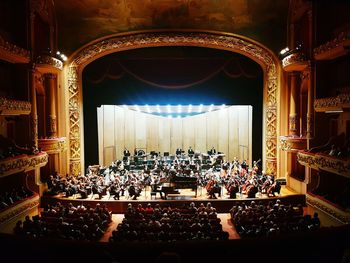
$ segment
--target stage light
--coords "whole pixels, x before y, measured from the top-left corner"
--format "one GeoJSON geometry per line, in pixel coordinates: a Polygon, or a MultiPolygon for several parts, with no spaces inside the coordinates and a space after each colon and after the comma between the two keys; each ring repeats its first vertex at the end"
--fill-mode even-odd
{"type": "Polygon", "coordinates": [[[225,104],[222,104],[221,109],[223,109],[227,106],[225,104]]]}
{"type": "Polygon", "coordinates": [[[208,112],[211,112],[213,108],[213,106],[215,105],[211,104],[208,110],[208,112]]]}
{"type": "Polygon", "coordinates": [[[172,118],[172,115],[169,115],[167,116],[169,120],[170,119],[172,118]]]}
{"type": "Polygon", "coordinates": [[[169,104],[168,103],[167,108],[168,113],[171,113],[171,108],[169,104]]]}
{"type": "Polygon", "coordinates": [[[181,113],[181,105],[179,103],[177,111],[179,113],[181,113]]]}
{"type": "Polygon", "coordinates": [[[180,119],[181,117],[181,115],[177,115],[177,118],[180,119]]]}
{"type": "Polygon", "coordinates": [[[123,107],[124,109],[128,109],[127,105],[124,104],[123,107]]]}
{"type": "Polygon", "coordinates": [[[146,109],[148,113],[151,113],[151,111],[148,104],[146,104],[146,109]]]}
{"type": "Polygon", "coordinates": [[[60,52],[58,51],[55,53],[58,55],[60,55],[60,52]]]}
{"type": "Polygon", "coordinates": [[[156,108],[157,106],[157,112],[160,113],[161,113],[161,110],[159,104],[157,104],[156,108]]]}
{"type": "Polygon", "coordinates": [[[192,109],[192,105],[191,103],[188,107],[188,113],[191,113],[192,109]]]}
{"type": "Polygon", "coordinates": [[[287,47],[285,48],[280,51],[280,55],[284,55],[285,53],[289,51],[289,47],[287,47]]]}
{"type": "Polygon", "coordinates": [[[197,111],[202,112],[203,106],[203,104],[200,104],[199,109],[199,110],[197,111]]]}
{"type": "Polygon", "coordinates": [[[140,110],[138,106],[139,105],[134,105],[135,109],[135,110],[139,112],[140,110]]]}

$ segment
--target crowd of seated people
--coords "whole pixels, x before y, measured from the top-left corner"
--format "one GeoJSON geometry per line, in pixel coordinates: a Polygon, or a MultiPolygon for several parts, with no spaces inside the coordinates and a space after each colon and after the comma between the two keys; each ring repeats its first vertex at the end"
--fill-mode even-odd
{"type": "Polygon", "coordinates": [[[110,242],[137,241],[149,241],[166,242],[190,240],[227,240],[229,236],[228,232],[223,231],[220,220],[217,216],[216,210],[209,201],[205,206],[203,203],[197,208],[193,202],[189,205],[185,205],[181,209],[168,206],[162,208],[158,203],[153,207],[149,203],[145,208],[140,203],[136,208],[129,203],[123,220],[113,232],[110,238],[110,242]]]}
{"type": "Polygon", "coordinates": [[[40,238],[66,239],[75,240],[96,241],[100,239],[103,235],[108,226],[112,221],[112,217],[111,213],[106,206],[102,206],[98,203],[95,208],[87,206],[86,207],[82,205],[75,207],[71,203],[66,206],[63,205],[58,202],[56,205],[50,205],[43,210],[38,216],[33,216],[31,220],[27,215],[24,221],[18,221],[14,229],[14,233],[18,235],[40,238]]]}
{"type": "Polygon", "coordinates": [[[23,185],[21,188],[13,188],[12,191],[7,191],[0,194],[0,210],[5,209],[9,207],[17,202],[25,199],[33,195],[33,192],[32,192],[24,187],[23,185]]]}
{"type": "Polygon", "coordinates": [[[299,205],[295,207],[291,205],[282,205],[279,199],[274,203],[271,200],[268,204],[264,205],[259,202],[252,201],[249,205],[242,204],[233,206],[230,211],[231,219],[235,226],[237,232],[242,238],[251,237],[259,237],[272,236],[280,234],[291,233],[303,231],[309,231],[317,229],[320,227],[320,221],[316,212],[313,216],[303,214],[303,206],[299,205]]]}

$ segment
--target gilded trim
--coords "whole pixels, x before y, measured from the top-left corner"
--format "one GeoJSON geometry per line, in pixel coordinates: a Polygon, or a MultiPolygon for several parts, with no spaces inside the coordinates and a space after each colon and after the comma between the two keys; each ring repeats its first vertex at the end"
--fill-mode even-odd
{"type": "Polygon", "coordinates": [[[125,50],[149,47],[174,46],[192,46],[212,48],[226,50],[239,53],[251,58],[262,66],[265,72],[265,93],[266,135],[265,139],[266,151],[266,161],[267,173],[276,174],[277,170],[277,91],[279,87],[279,75],[277,71],[277,61],[272,53],[268,49],[257,43],[249,39],[235,35],[223,34],[211,32],[203,32],[177,31],[171,32],[160,31],[158,32],[144,32],[126,35],[115,35],[95,41],[85,46],[73,55],[70,61],[68,72],[69,108],[69,123],[70,131],[69,135],[70,147],[70,173],[75,174],[81,170],[81,136],[80,131],[81,103],[80,99],[81,85],[79,77],[83,68],[94,60],[108,54],[125,50]]]}

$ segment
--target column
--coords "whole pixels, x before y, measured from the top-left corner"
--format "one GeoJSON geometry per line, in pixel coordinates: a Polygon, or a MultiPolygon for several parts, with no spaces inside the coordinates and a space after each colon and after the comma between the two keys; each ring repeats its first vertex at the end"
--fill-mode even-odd
{"type": "Polygon", "coordinates": [[[34,147],[38,147],[38,121],[37,108],[36,89],[36,76],[34,66],[30,69],[30,76],[31,84],[30,88],[31,94],[31,134],[32,144],[34,147]]]}
{"type": "Polygon", "coordinates": [[[297,111],[299,103],[298,99],[297,84],[297,79],[298,75],[296,72],[292,72],[291,74],[290,72],[290,100],[289,119],[289,135],[296,136],[298,136],[298,128],[299,124],[297,111]]]}
{"type": "Polygon", "coordinates": [[[56,138],[57,136],[57,130],[56,109],[56,93],[57,75],[53,74],[45,74],[45,83],[49,101],[48,102],[48,137],[52,138],[56,138]]]}

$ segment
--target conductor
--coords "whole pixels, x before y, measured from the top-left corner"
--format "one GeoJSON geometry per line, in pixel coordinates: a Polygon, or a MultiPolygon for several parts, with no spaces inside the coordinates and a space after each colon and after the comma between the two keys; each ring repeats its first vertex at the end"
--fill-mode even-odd
{"type": "Polygon", "coordinates": [[[191,145],[188,150],[188,154],[190,158],[191,157],[194,155],[194,151],[191,147],[191,145]]]}

